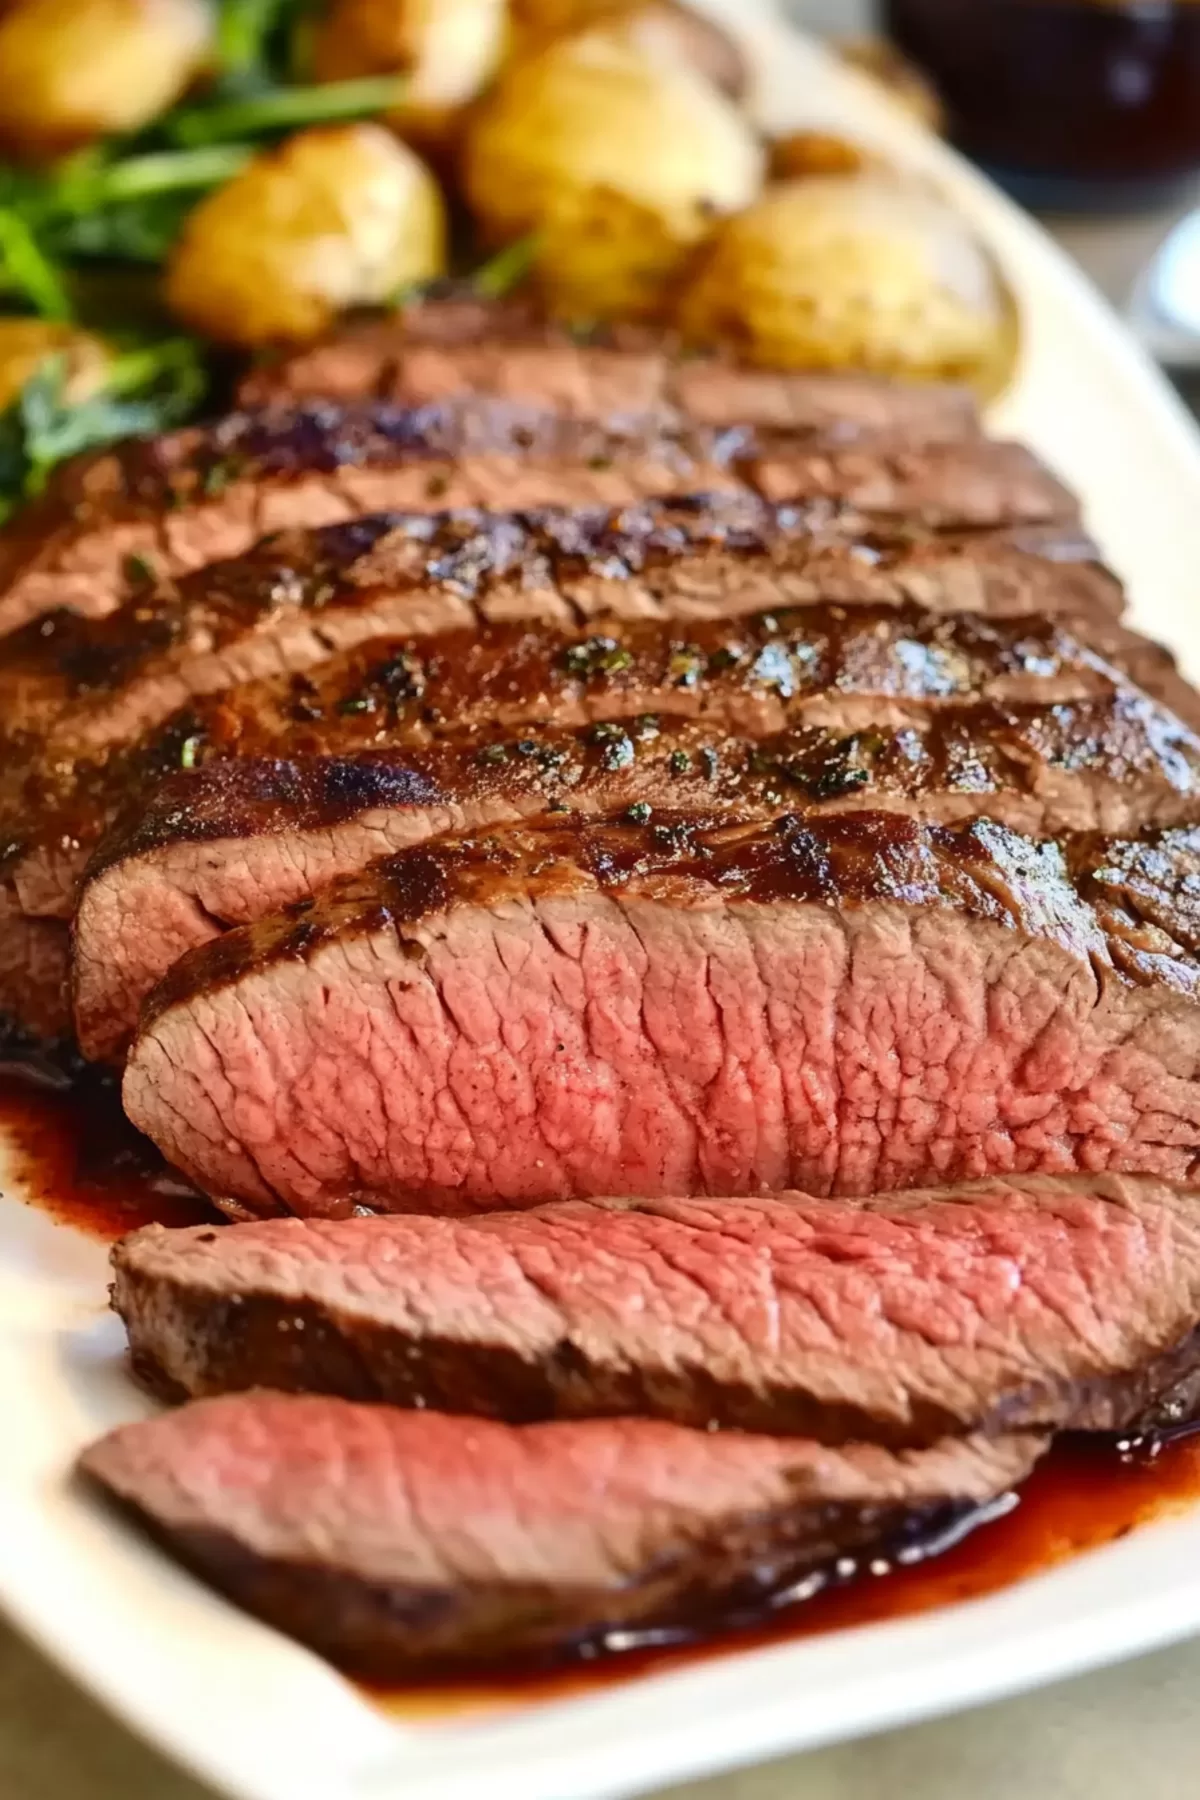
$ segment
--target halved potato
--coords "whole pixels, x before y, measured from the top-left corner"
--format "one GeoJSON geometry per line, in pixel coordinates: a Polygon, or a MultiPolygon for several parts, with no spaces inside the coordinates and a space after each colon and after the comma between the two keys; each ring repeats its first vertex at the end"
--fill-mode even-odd
{"type": "Polygon", "coordinates": [[[0,18],[0,140],[11,152],[38,157],[51,156],[103,136],[137,130],[174,103],[204,65],[214,38],[214,13],[205,0],[20,0],[0,18]]]}
{"type": "Polygon", "coordinates": [[[314,77],[322,81],[393,72],[406,76],[404,100],[387,117],[402,135],[420,143],[441,146],[454,136],[464,109],[480,94],[499,66],[505,49],[508,23],[506,0],[336,0],[316,29],[312,55],[314,77]]]}
{"type": "Polygon", "coordinates": [[[551,306],[569,317],[650,316],[664,308],[687,257],[722,218],[753,200],[761,184],[764,152],[738,109],[708,81],[689,68],[664,66],[626,41],[600,30],[563,40],[509,69],[466,133],[463,171],[467,196],[487,239],[498,244],[535,233],[535,274],[551,306]]]}
{"type": "Polygon", "coordinates": [[[772,186],[752,207],[725,223],[706,250],[680,304],[679,321],[687,337],[699,343],[726,342],[754,362],[781,367],[856,367],[899,376],[962,380],[987,397],[1000,389],[1012,374],[1018,341],[1015,305],[993,257],[953,209],[925,186],[885,170],[873,169],[855,175],[810,177],[772,186]]]}
{"type": "Polygon", "coordinates": [[[241,173],[201,203],[189,217],[168,263],[166,291],[171,310],[192,327],[220,341],[248,346],[313,337],[349,306],[384,302],[407,285],[439,276],[446,268],[446,221],[442,195],[430,170],[412,150],[379,124],[357,124],[307,130],[255,158],[241,173]]]}

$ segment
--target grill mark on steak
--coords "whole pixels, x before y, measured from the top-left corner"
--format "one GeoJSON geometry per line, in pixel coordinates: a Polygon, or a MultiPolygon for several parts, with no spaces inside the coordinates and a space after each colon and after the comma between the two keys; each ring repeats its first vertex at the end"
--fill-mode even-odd
{"type": "MultiPolygon", "coordinates": [[[[804,712],[824,725],[826,746],[805,754],[814,796],[863,781],[862,738],[838,747],[866,718],[892,732],[910,715],[924,724],[925,703],[958,702],[973,692],[1007,702],[1115,694],[1119,669],[1172,696],[1181,683],[1168,657],[1112,620],[988,620],[977,615],[941,616],[911,605],[814,606],[736,621],[682,621],[676,633],[648,618],[609,622],[586,637],[552,624],[486,623],[436,641],[375,641],[334,655],[327,621],[319,645],[331,659],[318,671],[246,685],[184,708],[140,739],[97,752],[73,713],[47,744],[14,748],[0,777],[0,866],[12,901],[37,916],[69,917],[87,856],[120,812],[181,767],[229,756],[345,755],[372,748],[428,742],[490,719],[514,726],[654,712],[698,716],[726,729],[763,734],[804,712]]],[[[1173,722],[1136,699],[1048,717],[1049,749],[1029,737],[1030,723],[1016,723],[1026,758],[1041,766],[1081,772],[1089,742],[1096,764],[1093,797],[1124,772],[1147,822],[1180,817],[1190,750],[1173,722]]],[[[936,772],[981,792],[1011,786],[1002,771],[1013,763],[998,718],[982,725],[984,768],[972,774],[969,721],[903,753],[885,748],[869,760],[891,792],[928,789],[936,772]]],[[[1124,826],[1116,795],[1081,817],[1060,809],[1083,804],[1084,783],[1067,781],[1074,798],[1056,802],[1060,823],[1124,826]]],[[[115,726],[139,715],[139,682],[117,696],[116,707],[101,693],[90,725],[115,726]]],[[[695,593],[694,572],[678,569],[678,594],[695,593]]],[[[165,698],[152,676],[140,685],[141,700],[165,698]]],[[[17,692],[32,685],[26,671],[9,681],[17,692]]]]}
{"type": "Polygon", "coordinates": [[[238,388],[239,405],[255,407],[321,397],[342,402],[377,400],[417,407],[474,394],[535,404],[557,413],[591,419],[665,414],[706,426],[753,426],[846,437],[887,432],[912,443],[961,438],[979,429],[975,404],[965,389],[933,384],[903,384],[870,375],[807,371],[790,373],[744,368],[719,357],[683,355],[667,336],[645,332],[591,336],[587,341],[532,314],[507,308],[457,308],[458,319],[450,329],[444,306],[436,319],[428,306],[383,320],[343,327],[325,339],[251,371],[238,388]],[[471,316],[469,331],[459,326],[471,316]]]}
{"type": "Polygon", "coordinates": [[[1045,1442],[1032,1435],[964,1440],[899,1455],[865,1444],[834,1451],[805,1441],[704,1433],[633,1419],[522,1427],[308,1397],[261,1393],[194,1403],[156,1419],[121,1427],[83,1453],[81,1470],[129,1508],[185,1563],[241,1605],[361,1676],[384,1680],[445,1663],[620,1648],[709,1629],[820,1590],[838,1569],[887,1554],[911,1562],[964,1531],[1031,1469],[1045,1442]]]}
{"type": "Polygon", "coordinates": [[[126,1070],[123,1097],[132,1120],[205,1189],[255,1212],[343,1213],[360,1201],[390,1210],[468,1211],[602,1193],[871,1192],[1004,1172],[1120,1171],[1191,1180],[1200,1147],[1200,1021],[1196,953],[1145,916],[1110,877],[1141,850],[1171,864],[1156,893],[1173,922],[1169,875],[1186,885],[1199,845],[1195,828],[1147,835],[1140,846],[1083,834],[1037,843],[987,819],[952,826],[866,810],[725,826],[662,813],[644,825],[607,819],[547,821],[414,848],[181,958],[148,1001],[126,1070]]]}
{"type": "MultiPolygon", "coordinates": [[[[559,418],[528,407],[470,400],[425,408],[311,406],[230,414],[217,421],[85,456],[59,466],[41,499],[23,510],[0,538],[0,631],[9,631],[58,606],[93,617],[109,612],[157,578],[169,579],[240,553],[272,530],[345,521],[387,507],[417,511],[496,505],[623,505],[656,493],[737,487],[736,463],[755,447],[748,436],[682,428],[652,421],[607,424],[559,418]]],[[[827,464],[800,452],[796,487],[830,480],[827,464]]],[[[1009,456],[1004,473],[1028,489],[1031,471],[1009,456]]],[[[912,475],[896,470],[897,488],[912,475]]]]}
{"type": "Polygon", "coordinates": [[[466,399],[423,408],[314,406],[246,412],[75,459],[55,471],[42,498],[23,510],[0,538],[0,631],[9,631],[59,606],[91,616],[110,612],[155,577],[170,578],[238,554],[273,529],[334,523],[388,508],[417,511],[468,507],[623,506],[654,495],[737,489],[747,485],[770,500],[801,501],[835,497],[886,514],[914,512],[937,526],[959,517],[968,525],[1073,520],[1079,511],[1065,489],[1021,446],[972,439],[914,449],[826,444],[800,433],[694,427],[661,419],[588,422],[502,401],[466,399]]]}
{"type": "Polygon", "coordinates": [[[418,635],[514,620],[540,620],[577,631],[596,615],[702,620],[819,601],[922,605],[928,610],[1116,614],[1121,591],[1074,528],[940,536],[905,524],[891,526],[847,507],[767,507],[749,497],[700,496],[610,512],[510,514],[384,515],[329,529],[278,535],[246,555],[146,595],[116,615],[97,622],[57,613],[9,641],[0,660],[3,730],[10,739],[43,742],[50,735],[93,749],[152,725],[188,699],[244,680],[303,670],[374,635],[418,635]]]}
{"type": "MultiPolygon", "coordinates": [[[[232,756],[331,755],[433,741],[447,732],[546,723],[569,725],[650,714],[711,720],[727,730],[759,736],[782,728],[801,712],[839,732],[865,722],[888,727],[909,717],[909,702],[1068,700],[1115,693],[1125,671],[1171,693],[1177,678],[1155,648],[1114,623],[986,621],[975,616],[943,617],[912,607],[863,607],[783,611],[736,621],[701,621],[671,633],[657,621],[614,622],[584,637],[550,625],[489,624],[429,640],[376,640],[333,657],[317,671],[253,684],[185,708],[140,740],[102,756],[64,733],[32,757],[13,756],[0,781],[0,857],[32,911],[49,910],[30,897],[32,888],[58,893],[57,911],[69,905],[74,876],[108,821],[156,779],[178,769],[232,756]]],[[[1166,721],[1156,733],[1164,745],[1171,726],[1166,721]]]]}
{"type": "Polygon", "coordinates": [[[134,1367],[158,1392],[175,1399],[264,1387],[521,1421],[637,1414],[687,1424],[916,1448],[947,1436],[1032,1429],[1126,1431],[1183,1375],[1200,1370],[1200,1215],[1194,1194],[1152,1181],[1106,1176],[998,1180],[855,1203],[788,1194],[752,1199],[573,1203],[476,1220],[380,1217],[335,1222],[291,1219],[170,1231],[153,1224],[114,1247],[112,1303],[126,1325],[134,1367]]]}
{"type": "MultiPolygon", "coordinates": [[[[145,996],[179,956],[228,928],[253,921],[389,854],[439,833],[476,830],[549,811],[595,813],[681,807],[743,819],[768,818],[804,805],[807,811],[888,805],[927,819],[994,818],[1035,836],[1074,828],[1128,831],[1195,818],[1200,794],[1200,742],[1139,693],[1122,693],[1069,705],[966,705],[889,729],[800,727],[759,739],[730,738],[703,726],[644,717],[573,733],[527,728],[520,734],[360,757],[223,762],[161,783],[101,848],[82,887],[74,929],[75,1026],[85,1054],[104,1061],[123,1055],[145,996]]],[[[69,911],[74,885],[43,896],[69,911]]]]}

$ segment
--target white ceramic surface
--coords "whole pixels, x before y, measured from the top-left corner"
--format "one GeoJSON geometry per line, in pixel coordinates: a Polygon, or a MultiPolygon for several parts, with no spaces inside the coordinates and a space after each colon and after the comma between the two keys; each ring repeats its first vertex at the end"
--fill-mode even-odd
{"type": "MultiPolygon", "coordinates": [[[[377,1712],[321,1662],[225,1606],[75,1491],[66,1476],[76,1450],[102,1429],[146,1407],[121,1370],[121,1329],[104,1311],[106,1272],[102,1248],[19,1203],[11,1186],[0,1204],[0,1601],[34,1638],[126,1720],[210,1781],[244,1800],[569,1800],[607,1800],[696,1774],[979,1701],[1200,1629],[1200,1513],[1162,1525],[987,1600],[927,1616],[767,1650],[720,1655],[684,1673],[625,1682],[589,1698],[535,1706],[494,1719],[463,1715],[406,1725],[377,1712]]],[[[997,414],[997,425],[1026,437],[1085,495],[1095,532],[1132,587],[1136,620],[1173,644],[1200,675],[1200,441],[1168,392],[1099,301],[1041,233],[942,148],[924,139],[870,89],[745,0],[705,0],[709,10],[737,23],[757,61],[767,124],[840,124],[928,170],[979,223],[1016,284],[1028,330],[1021,380],[997,414]]]]}

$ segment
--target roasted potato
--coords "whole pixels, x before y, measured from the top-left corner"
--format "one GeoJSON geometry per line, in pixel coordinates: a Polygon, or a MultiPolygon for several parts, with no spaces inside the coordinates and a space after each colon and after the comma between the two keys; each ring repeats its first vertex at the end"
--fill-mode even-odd
{"type": "Polygon", "coordinates": [[[679,322],[689,340],[727,342],[752,361],[782,367],[858,367],[899,376],[963,380],[985,396],[999,391],[1011,374],[1018,346],[1015,306],[992,257],[957,214],[930,189],[882,169],[856,175],[812,177],[769,187],[757,203],[725,224],[705,250],[680,303],[679,322]]]}
{"type": "Polygon", "coordinates": [[[682,64],[693,67],[731,97],[742,98],[748,86],[748,67],[738,45],[719,25],[674,0],[513,0],[514,37],[517,54],[528,54],[541,49],[555,39],[597,27],[622,36],[652,58],[669,65],[682,64]]]}
{"type": "Polygon", "coordinates": [[[65,396],[72,401],[84,400],[101,385],[110,357],[108,348],[101,339],[68,325],[30,317],[0,317],[0,409],[8,406],[39,367],[51,357],[65,358],[65,396]]]}
{"type": "Polygon", "coordinates": [[[181,95],[206,61],[214,34],[214,18],[207,0],[20,0],[0,18],[0,142],[8,152],[31,157],[47,157],[108,134],[130,132],[148,123],[181,95]]]}
{"type": "Polygon", "coordinates": [[[404,286],[444,274],[446,226],[442,195],[427,165],[382,125],[358,124],[306,130],[260,156],[192,212],[168,263],[166,293],[171,309],[190,326],[220,341],[248,346],[313,337],[348,306],[382,302],[404,286]]]}
{"type": "Polygon", "coordinates": [[[686,258],[722,216],[750,203],[760,187],[764,157],[758,140],[736,108],[709,82],[688,68],[664,68],[629,44],[598,31],[563,40],[509,70],[466,132],[463,171],[466,194],[487,239],[497,244],[534,233],[534,275],[553,311],[574,318],[653,316],[664,309],[686,258]]]}
{"type": "Polygon", "coordinates": [[[463,108],[475,99],[496,72],[504,51],[507,33],[507,0],[335,0],[316,30],[312,54],[313,74],[320,81],[394,72],[408,75],[404,101],[388,118],[402,135],[435,147],[452,137],[463,108]]]}

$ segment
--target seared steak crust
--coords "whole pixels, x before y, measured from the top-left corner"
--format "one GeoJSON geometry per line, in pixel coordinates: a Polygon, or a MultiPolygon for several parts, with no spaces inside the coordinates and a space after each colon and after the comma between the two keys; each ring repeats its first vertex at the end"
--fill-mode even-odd
{"type": "Polygon", "coordinates": [[[377,639],[335,656],[314,672],[268,679],[192,705],[120,748],[93,750],[79,731],[61,733],[29,761],[15,753],[0,780],[0,810],[10,871],[38,845],[92,844],[117,806],[127,806],[157,777],[229,756],[337,755],[434,741],[445,734],[540,724],[573,725],[645,715],[709,720],[728,730],[757,736],[778,730],[802,713],[837,730],[900,723],[915,703],[934,707],[975,697],[992,702],[1057,702],[1113,694],[1129,672],[1151,690],[1173,691],[1177,677],[1155,648],[1113,622],[1033,623],[935,615],[911,606],[824,606],[729,621],[685,622],[674,632],[654,620],[615,621],[584,636],[558,625],[487,624],[430,639],[377,639]]]}
{"type": "Polygon", "coordinates": [[[178,585],[148,590],[118,615],[97,621],[58,613],[7,642],[0,665],[1,730],[14,742],[54,740],[95,749],[146,728],[187,699],[248,680],[311,667],[335,652],[379,635],[424,635],[500,622],[542,621],[577,632],[596,616],[697,621],[817,602],[917,605],[946,612],[1116,614],[1121,592],[1075,527],[965,535],[894,527],[846,506],[769,507],[747,496],[701,496],[608,512],[509,514],[380,515],[330,529],[276,534],[243,557],[210,567],[178,585]]]}
{"type": "Polygon", "coordinates": [[[60,465],[41,500],[23,510],[0,538],[0,631],[9,631],[59,606],[90,615],[108,613],[155,578],[171,578],[240,553],[272,530],[347,520],[385,508],[418,511],[464,507],[623,506],[654,495],[751,488],[769,500],[794,501],[840,498],[873,511],[916,514],[933,524],[1045,523],[1078,517],[1067,492],[1022,447],[976,439],[912,449],[872,449],[866,439],[849,450],[802,433],[692,427],[658,419],[590,422],[508,402],[467,399],[421,408],[312,406],[239,413],[150,440],[137,440],[60,465]]]}
{"type": "Polygon", "coordinates": [[[861,1202],[784,1195],[752,1199],[572,1203],[472,1220],[382,1217],[341,1221],[278,1219],[217,1229],[148,1227],[115,1246],[113,1304],[126,1323],[135,1369],[158,1391],[176,1400],[261,1386],[521,1421],[643,1414],[698,1428],[724,1427],[907,1447],[977,1430],[1129,1430],[1161,1393],[1200,1367],[1200,1212],[1195,1195],[1151,1180],[1103,1176],[1006,1178],[861,1202]]]}
{"type": "MultiPolygon", "coordinates": [[[[447,831],[473,830],[546,812],[597,813],[683,807],[745,819],[773,817],[803,804],[810,810],[890,806],[921,817],[950,820],[985,815],[1035,835],[1074,829],[1128,831],[1195,818],[1200,802],[1200,741],[1140,693],[1122,690],[1106,696],[1048,706],[992,703],[913,710],[912,721],[882,728],[855,722],[849,698],[842,723],[796,727],[760,738],[732,737],[709,726],[643,715],[574,732],[534,727],[423,747],[354,756],[221,763],[164,780],[100,848],[81,891],[75,926],[75,1021],[85,1054],[107,1060],[124,1052],[145,996],[179,956],[228,927],[245,924],[405,846],[447,831]]],[[[37,898],[28,862],[22,892],[37,898]]]]}
{"type": "Polygon", "coordinates": [[[180,959],[148,1002],[126,1071],[123,1096],[131,1118],[208,1191],[260,1212],[340,1213],[361,1201],[392,1210],[468,1211],[600,1193],[869,1192],[999,1172],[1114,1170],[1191,1180],[1200,1150],[1200,1013],[1190,870],[1200,846],[1193,828],[1120,841],[1083,833],[1038,843],[987,819],[953,825],[864,810],[723,827],[664,813],[642,823],[567,818],[413,848],[259,923],[234,930],[180,959]]]}
{"type": "Polygon", "coordinates": [[[520,1428],[326,1399],[262,1393],[198,1402],[157,1419],[121,1427],[84,1453],[81,1467],[202,1576],[249,1610],[363,1677],[387,1680],[446,1663],[619,1648],[704,1631],[805,1596],[889,1553],[911,1562],[962,1533],[1030,1469],[1045,1443],[1034,1435],[962,1440],[898,1455],[868,1444],[833,1450],[802,1440],[691,1432],[650,1420],[606,1420],[520,1428]]]}
{"type": "MultiPolygon", "coordinates": [[[[652,494],[738,486],[735,464],[756,449],[750,438],[649,422],[603,424],[567,419],[507,403],[468,400],[424,408],[314,406],[233,413],[217,421],[75,459],[56,470],[42,499],[22,511],[0,539],[0,631],[9,631],[58,606],[92,616],[108,613],[157,578],[171,578],[240,553],[271,531],[343,521],[387,507],[419,511],[467,506],[622,505],[652,494]]],[[[821,479],[804,452],[795,478],[800,489],[821,479]]]]}

